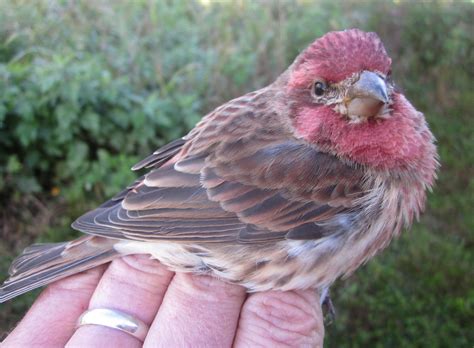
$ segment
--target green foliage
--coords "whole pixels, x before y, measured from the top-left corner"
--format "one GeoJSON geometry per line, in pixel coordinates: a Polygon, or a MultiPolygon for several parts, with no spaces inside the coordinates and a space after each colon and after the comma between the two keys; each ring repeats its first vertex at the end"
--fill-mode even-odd
{"type": "MultiPolygon", "coordinates": [[[[184,134],[205,114],[221,103],[271,82],[307,44],[327,31],[353,27],[375,31],[381,36],[394,62],[394,78],[417,108],[425,113],[438,142],[442,165],[438,182],[421,224],[390,246],[389,250],[347,280],[336,285],[333,294],[338,313],[337,321],[327,328],[327,347],[458,347],[472,345],[474,320],[473,266],[474,220],[471,209],[474,205],[474,126],[472,121],[474,65],[473,19],[474,7],[471,3],[382,1],[294,1],[264,2],[242,1],[209,4],[205,1],[97,1],[93,2],[47,1],[29,2],[0,0],[0,191],[3,207],[0,252],[0,270],[3,275],[14,255],[33,240],[56,241],[72,238],[75,234],[67,227],[73,218],[111,196],[137,177],[128,168],[157,147],[184,134]]],[[[17,320],[34,297],[26,295],[3,306],[0,315],[4,330],[17,320]]]]}

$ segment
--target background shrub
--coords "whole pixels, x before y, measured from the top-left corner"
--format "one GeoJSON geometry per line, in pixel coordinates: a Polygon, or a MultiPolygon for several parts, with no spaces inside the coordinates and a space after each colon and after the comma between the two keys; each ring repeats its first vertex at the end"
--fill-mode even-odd
{"type": "MultiPolygon", "coordinates": [[[[75,217],[109,197],[137,176],[127,168],[160,145],[184,134],[204,115],[222,102],[267,84],[283,71],[301,49],[327,31],[353,27],[375,31],[381,36],[394,62],[394,78],[417,107],[424,112],[439,142],[442,166],[437,187],[429,199],[428,211],[411,233],[406,233],[383,254],[347,280],[338,282],[332,291],[339,317],[328,329],[326,343],[329,347],[458,347],[472,345],[474,320],[473,183],[474,144],[472,115],[474,95],[473,3],[381,1],[279,1],[211,3],[207,1],[43,1],[33,2],[0,0],[0,198],[3,209],[1,216],[0,272],[4,275],[13,257],[34,240],[53,241],[72,238],[76,235],[68,226],[75,217]]],[[[34,298],[32,294],[2,305],[0,312],[0,330],[6,331],[22,314],[34,298]]]]}

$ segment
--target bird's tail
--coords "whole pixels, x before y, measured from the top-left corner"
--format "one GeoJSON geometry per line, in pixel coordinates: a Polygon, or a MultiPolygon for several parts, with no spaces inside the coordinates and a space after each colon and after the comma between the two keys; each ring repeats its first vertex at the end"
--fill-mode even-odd
{"type": "Polygon", "coordinates": [[[110,261],[119,255],[113,247],[116,241],[100,237],[90,236],[85,236],[70,242],[45,244],[36,244],[26,248],[20,256],[14,260],[9,270],[9,277],[0,288],[0,303],[2,303],[24,293],[76,273],[87,270],[99,265],[110,261]]]}

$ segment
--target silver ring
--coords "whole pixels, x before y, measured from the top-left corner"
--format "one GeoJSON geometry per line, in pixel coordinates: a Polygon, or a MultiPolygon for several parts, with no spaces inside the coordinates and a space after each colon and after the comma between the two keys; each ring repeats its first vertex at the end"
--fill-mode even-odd
{"type": "Polygon", "coordinates": [[[100,308],[92,309],[86,311],[79,317],[76,328],[86,325],[96,325],[103,326],[119,330],[129,334],[143,342],[149,330],[149,326],[140,320],[118,310],[100,308]]]}

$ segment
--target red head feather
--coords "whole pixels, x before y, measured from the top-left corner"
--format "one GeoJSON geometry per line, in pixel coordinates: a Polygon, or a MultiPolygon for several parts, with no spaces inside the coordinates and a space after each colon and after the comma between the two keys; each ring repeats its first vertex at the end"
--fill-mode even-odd
{"type": "Polygon", "coordinates": [[[288,91],[298,102],[293,104],[291,115],[297,134],[309,142],[326,151],[359,164],[366,165],[377,170],[415,170],[422,174],[426,183],[430,184],[434,181],[435,170],[437,166],[434,139],[426,124],[423,115],[414,108],[404,96],[396,92],[392,92],[390,117],[386,119],[372,120],[358,124],[351,123],[334,109],[334,105],[327,105],[315,103],[310,96],[311,87],[317,78],[322,78],[331,83],[337,83],[365,70],[388,74],[391,66],[391,60],[388,56],[380,39],[375,33],[366,33],[356,29],[328,33],[309,46],[295,61],[290,70],[288,81],[288,91]]]}
{"type": "Polygon", "coordinates": [[[386,74],[390,71],[391,62],[382,43],[377,34],[364,32],[358,29],[352,29],[350,30],[335,32],[331,32],[318,39],[305,50],[296,60],[294,64],[289,86],[295,88],[301,88],[306,87],[313,82],[315,77],[323,78],[330,82],[338,82],[349,77],[353,74],[364,70],[377,71],[386,74]]]}

